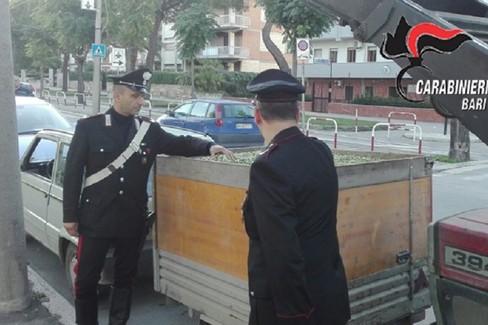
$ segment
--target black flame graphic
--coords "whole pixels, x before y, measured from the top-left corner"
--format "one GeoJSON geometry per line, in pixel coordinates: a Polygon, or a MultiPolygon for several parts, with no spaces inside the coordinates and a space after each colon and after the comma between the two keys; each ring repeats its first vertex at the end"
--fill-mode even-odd
{"type": "Polygon", "coordinates": [[[393,59],[401,57],[405,57],[409,59],[410,64],[402,69],[398,75],[396,80],[397,90],[402,97],[410,101],[418,101],[408,99],[401,85],[401,81],[405,73],[410,69],[416,67],[421,67],[431,72],[430,69],[422,64],[422,54],[428,51],[433,51],[439,53],[450,53],[457,49],[464,42],[473,39],[461,29],[456,29],[448,30],[431,23],[421,23],[414,26],[409,25],[404,17],[402,17],[395,31],[394,35],[387,33],[381,47],[380,52],[382,56],[388,59],[393,59]]]}

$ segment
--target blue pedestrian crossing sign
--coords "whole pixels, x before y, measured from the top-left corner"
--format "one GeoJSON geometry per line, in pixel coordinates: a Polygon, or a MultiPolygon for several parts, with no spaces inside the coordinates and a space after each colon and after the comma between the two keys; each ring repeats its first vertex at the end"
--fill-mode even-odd
{"type": "Polygon", "coordinates": [[[92,44],[92,57],[95,58],[105,58],[106,50],[106,46],[103,44],[92,44]]]}

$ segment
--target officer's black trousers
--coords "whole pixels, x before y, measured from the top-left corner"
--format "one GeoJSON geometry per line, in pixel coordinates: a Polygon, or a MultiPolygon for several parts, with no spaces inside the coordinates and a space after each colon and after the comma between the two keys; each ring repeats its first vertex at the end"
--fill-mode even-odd
{"type": "MultiPolygon", "coordinates": [[[[76,274],[75,287],[75,298],[80,301],[97,300],[97,287],[108,250],[113,244],[114,250],[114,281],[111,287],[130,290],[132,286],[132,282],[137,273],[137,264],[139,256],[138,246],[139,242],[139,237],[129,238],[96,238],[80,235],[78,245],[78,253],[77,251],[78,262],[75,269],[76,274]]],[[[130,302],[127,307],[130,308],[130,302]]]]}

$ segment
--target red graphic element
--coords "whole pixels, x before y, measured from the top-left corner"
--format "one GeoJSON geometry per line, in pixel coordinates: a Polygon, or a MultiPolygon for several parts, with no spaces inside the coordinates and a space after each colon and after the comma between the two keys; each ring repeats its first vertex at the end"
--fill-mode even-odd
{"type": "Polygon", "coordinates": [[[428,35],[433,36],[439,39],[446,40],[453,38],[458,35],[464,33],[464,31],[460,29],[454,29],[450,30],[444,29],[434,24],[430,23],[421,23],[411,28],[407,37],[407,47],[410,52],[414,58],[421,57],[417,47],[418,41],[421,36],[428,35]]]}

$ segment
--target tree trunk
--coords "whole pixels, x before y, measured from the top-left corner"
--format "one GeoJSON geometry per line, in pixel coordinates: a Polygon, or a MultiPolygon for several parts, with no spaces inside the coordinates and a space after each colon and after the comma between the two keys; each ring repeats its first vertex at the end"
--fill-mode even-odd
{"type": "Polygon", "coordinates": [[[273,25],[272,23],[268,21],[265,25],[262,30],[262,35],[263,41],[266,47],[273,57],[278,65],[280,70],[290,73],[291,73],[291,71],[287,62],[284,56],[281,52],[279,48],[275,45],[271,39],[270,35],[271,29],[273,25]]]}
{"type": "Polygon", "coordinates": [[[448,156],[450,160],[451,159],[464,162],[470,160],[470,145],[469,130],[457,119],[451,119],[450,134],[450,147],[448,156]]]}
{"type": "Polygon", "coordinates": [[[41,64],[39,68],[40,85],[39,90],[39,95],[41,95],[44,89],[44,66],[41,64]]]}
{"type": "MultiPolygon", "coordinates": [[[[161,25],[163,17],[163,12],[159,9],[155,14],[155,20],[154,24],[153,29],[149,37],[148,51],[146,59],[146,67],[150,69],[150,70],[154,70],[154,65],[156,53],[158,49],[159,32],[161,28],[161,25]]],[[[151,93],[151,83],[149,83],[147,91],[151,93]]],[[[163,62],[160,63],[163,64],[163,62]]]]}
{"type": "Polygon", "coordinates": [[[155,20],[154,24],[153,29],[149,37],[148,51],[146,59],[146,67],[152,70],[154,69],[155,56],[157,51],[157,46],[159,38],[159,33],[161,28],[161,24],[163,17],[163,13],[161,10],[157,10],[155,14],[155,20]]]}
{"type": "Polygon", "coordinates": [[[138,52],[137,49],[131,47],[130,49],[129,47],[129,65],[127,71],[132,71],[136,69],[137,56],[138,52]]]}
{"type": "MultiPolygon", "coordinates": [[[[62,69],[63,80],[62,81],[62,89],[63,91],[67,91],[68,90],[68,86],[69,74],[68,67],[69,63],[70,55],[69,53],[64,53],[62,69]]],[[[59,87],[59,84],[56,85],[59,87]]]]}
{"type": "Polygon", "coordinates": [[[76,61],[77,59],[78,71],[78,79],[77,92],[80,93],[84,93],[85,89],[84,84],[84,75],[83,77],[84,69],[84,65],[85,61],[83,57],[79,56],[77,56],[76,61]]]}
{"type": "Polygon", "coordinates": [[[191,73],[190,71],[191,77],[191,98],[196,98],[195,87],[195,83],[194,66],[194,58],[192,58],[191,61],[191,73]]]}

